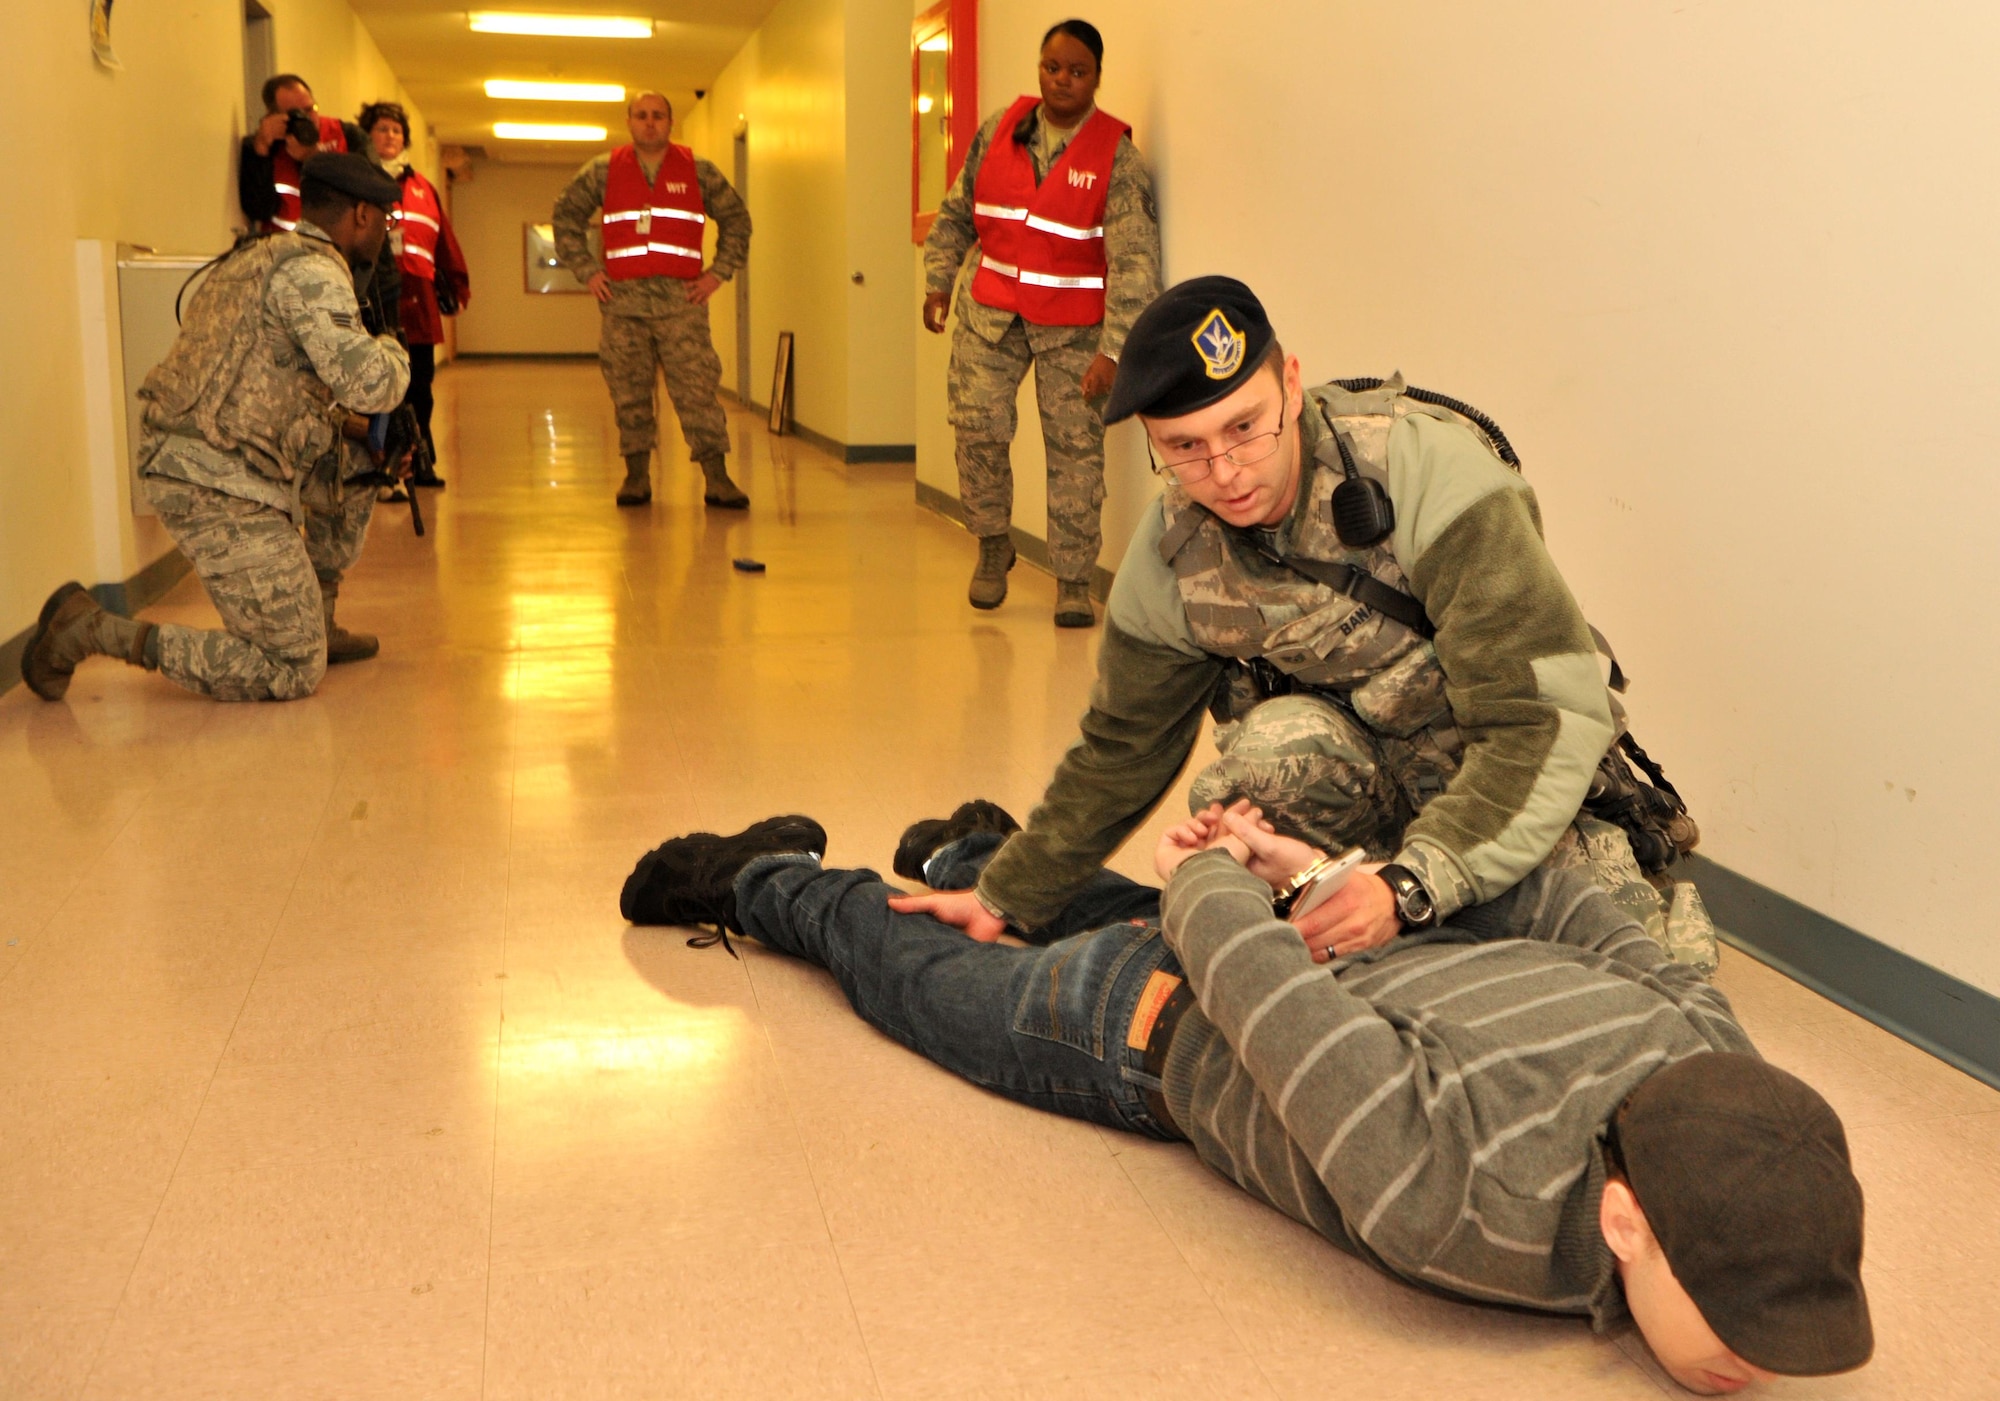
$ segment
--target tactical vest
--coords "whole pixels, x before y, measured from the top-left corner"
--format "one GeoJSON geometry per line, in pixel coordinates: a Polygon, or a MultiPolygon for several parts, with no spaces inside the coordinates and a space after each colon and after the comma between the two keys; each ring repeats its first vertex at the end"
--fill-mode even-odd
{"type": "Polygon", "coordinates": [[[1421,413],[1467,426],[1492,446],[1482,426],[1458,412],[1409,398],[1399,374],[1376,389],[1355,393],[1333,383],[1308,390],[1304,412],[1320,414],[1321,436],[1301,489],[1309,494],[1287,557],[1311,572],[1301,572],[1271,553],[1260,530],[1229,528],[1170,481],[1163,499],[1165,525],[1159,552],[1174,570],[1191,634],[1205,652],[1242,661],[1215,707],[1217,721],[1236,720],[1261,700],[1284,689],[1304,689],[1327,694],[1390,743],[1384,745],[1414,807],[1441,791],[1457,767],[1463,745],[1446,700],[1444,672],[1427,637],[1321,578],[1349,566],[1414,603],[1406,577],[1387,543],[1353,549],[1339,542],[1332,523],[1331,497],[1344,476],[1337,432],[1360,474],[1386,483],[1389,433],[1400,418],[1421,413]]]}
{"type": "Polygon", "coordinates": [[[259,475],[290,484],[337,447],[342,413],[306,355],[283,328],[266,322],[265,301],[270,278],[279,265],[298,257],[324,257],[351,286],[351,272],[337,250],[323,240],[283,232],[246,241],[211,269],[189,300],[180,333],[164,359],[146,377],[137,395],[145,402],[144,424],[154,435],[142,447],[140,467],[143,472],[165,433],[200,438],[219,450],[240,454],[259,475]]]}

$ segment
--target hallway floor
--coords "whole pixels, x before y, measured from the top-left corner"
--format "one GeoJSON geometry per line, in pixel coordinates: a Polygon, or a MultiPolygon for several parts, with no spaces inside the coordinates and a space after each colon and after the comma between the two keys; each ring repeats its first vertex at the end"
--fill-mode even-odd
{"type": "MultiPolygon", "coordinates": [[[[615,511],[616,432],[593,364],[490,363],[452,368],[439,381],[444,494],[426,494],[433,534],[413,539],[404,507],[383,507],[343,598],[343,622],[382,635],[381,658],[335,670],[310,701],[226,707],[103,659],[82,669],[64,705],[13,689],[0,710],[0,1398],[1105,1397],[1642,1398],[1676,1394],[1634,1335],[1597,1339],[1583,1323],[1456,1306],[1389,1282],[1205,1171],[1190,1152],[1034,1113],[972,1089],[866,1028],[818,971],[744,944],[741,961],[618,917],[617,890],[640,852],[673,834],[801,810],[830,829],[830,863],[886,866],[902,826],[977,794],[1027,812],[1084,708],[1098,635],[1053,629],[1051,580],[1021,565],[1002,610],[976,614],[963,601],[973,542],[913,503],[909,467],[849,466],[733,413],[750,514],[708,513],[677,441],[649,511],[615,511]]],[[[1763,1051],[1818,1086],[1844,1115],[1867,1198],[1877,1361],[1855,1376],[1761,1389],[1778,1397],[2000,1397],[2000,1095],[1731,950],[1720,978],[1763,1051]]],[[[192,578],[148,616],[214,624],[192,578]]],[[[1153,843],[1141,833],[1117,863],[1144,876],[1153,843]]]]}

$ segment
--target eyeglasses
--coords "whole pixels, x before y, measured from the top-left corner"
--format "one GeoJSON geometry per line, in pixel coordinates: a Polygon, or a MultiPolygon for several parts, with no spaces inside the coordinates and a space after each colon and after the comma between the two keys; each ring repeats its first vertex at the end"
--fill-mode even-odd
{"type": "Polygon", "coordinates": [[[1148,449],[1154,471],[1162,475],[1171,472],[1182,485],[1197,484],[1211,476],[1216,462],[1225,460],[1235,467],[1247,467],[1266,460],[1274,454],[1282,440],[1285,425],[1282,409],[1278,428],[1252,436],[1219,454],[1170,462],[1160,461],[1148,439],[1148,449]]]}

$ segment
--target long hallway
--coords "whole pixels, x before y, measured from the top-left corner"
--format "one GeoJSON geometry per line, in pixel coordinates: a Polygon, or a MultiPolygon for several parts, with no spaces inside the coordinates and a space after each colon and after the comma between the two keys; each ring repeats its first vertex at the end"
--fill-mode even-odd
{"type": "MultiPolygon", "coordinates": [[[[615,897],[636,856],[668,835],[800,810],[830,829],[830,863],[886,866],[901,827],[977,794],[1026,815],[1085,707],[1097,637],[1052,628],[1053,583],[1023,564],[999,612],[967,608],[968,537],[914,505],[908,467],[849,466],[733,412],[749,514],[707,512],[677,441],[648,511],[615,511],[616,429],[594,364],[506,361],[454,367],[439,380],[444,493],[426,495],[433,533],[414,539],[403,506],[382,507],[341,603],[343,623],[382,635],[380,659],[335,670],[309,701],[222,706],[103,659],[82,668],[64,705],[13,689],[0,707],[0,1397],[1306,1397],[1357,1385],[1372,1399],[1675,1396],[1636,1336],[1595,1339],[1583,1324],[1451,1305],[1385,1280],[1204,1170],[1191,1152],[1033,1113],[970,1088],[864,1027],[821,973],[746,944],[741,960],[620,919],[615,897]]],[[[1869,1273],[1880,1351],[1859,1375],[1771,1387],[1776,1396],[1977,1398],[2000,1394],[2000,1096],[1730,949],[1721,979],[1765,1053],[1821,1088],[1845,1118],[1869,1202],[1869,1273]]],[[[213,625],[192,578],[148,616],[213,625]]],[[[1117,862],[1141,877],[1174,797],[1117,862]]]]}

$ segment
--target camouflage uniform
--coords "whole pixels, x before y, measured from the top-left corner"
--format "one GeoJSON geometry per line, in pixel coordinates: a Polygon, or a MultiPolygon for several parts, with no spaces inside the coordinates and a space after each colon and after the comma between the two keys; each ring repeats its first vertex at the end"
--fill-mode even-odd
{"type": "Polygon", "coordinates": [[[1589,627],[1546,551],[1533,492],[1469,421],[1402,395],[1399,377],[1370,392],[1315,386],[1298,421],[1300,480],[1291,513],[1270,528],[1229,528],[1172,484],[1142,519],[1113,587],[1090,710],[1038,809],[981,872],[980,898],[1031,931],[1050,917],[1171,786],[1211,712],[1220,758],[1192,781],[1192,806],[1249,797],[1282,829],[1328,848],[1356,845],[1411,869],[1444,914],[1497,897],[1538,865],[1585,867],[1681,961],[1713,968],[1713,935],[1692,886],[1673,884],[1670,909],[1636,864],[1624,832],[1579,812],[1600,760],[1619,732],[1589,627]],[[1393,532],[1372,546],[1346,546],[1332,529],[1332,490],[1345,478],[1342,444],[1362,475],[1381,483],[1396,506],[1393,532]],[[1404,605],[1419,605],[1435,634],[1391,620],[1404,605]]]}
{"type": "MultiPolygon", "coordinates": [[[[1104,220],[1107,271],[1104,321],[1094,326],[1045,326],[1028,323],[1016,313],[985,306],[971,296],[972,262],[956,302],[949,390],[962,504],[969,532],[980,537],[1005,536],[1010,528],[1013,487],[1009,451],[1017,426],[1016,398],[1020,383],[1033,363],[1048,466],[1049,554],[1059,580],[1088,582],[1100,551],[1099,517],[1104,492],[1103,427],[1099,407],[1082,396],[1081,377],[1099,352],[1117,359],[1132,323],[1161,290],[1160,241],[1150,171],[1127,134],[1114,152],[1104,220]]],[[[978,258],[972,200],[984,152],[995,139],[1002,113],[994,113],[982,126],[925,242],[926,285],[929,292],[949,292],[969,256],[978,258]]],[[[1028,149],[1039,181],[1060,156],[1089,113],[1069,132],[1059,134],[1037,119],[1028,149]]]]}
{"type": "MultiPolygon", "coordinates": [[[[663,374],[692,460],[704,463],[724,458],[729,447],[725,414],[718,399],[722,368],[712,342],[707,305],[688,301],[689,281],[669,276],[611,280],[611,300],[601,307],[600,367],[615,404],[622,457],[650,453],[657,444],[655,380],[663,374]]],[[[603,206],[610,158],[606,153],[584,165],[559,197],[552,216],[557,254],[575,277],[585,282],[604,269],[589,240],[591,222],[603,206]]],[[[716,253],[706,270],[727,283],[746,262],[752,223],[743,201],[712,162],[698,159],[695,164],[703,202],[718,234],[716,253]]]]}
{"type": "Polygon", "coordinates": [[[400,402],[410,375],[407,352],[392,338],[364,332],[346,263],[309,222],[294,234],[276,235],[219,266],[191,297],[182,336],[140,391],[147,404],[140,456],[145,492],[222,615],[226,632],[163,624],[157,633],[160,671],[185,688],[226,700],[291,699],[311,694],[325,671],[327,602],[362,549],[374,491],[347,485],[347,479],[370,469],[365,455],[339,439],[338,425],[347,412],[385,412],[400,402]]]}
{"type": "MultiPolygon", "coordinates": [[[[1296,694],[1263,701],[1239,719],[1217,727],[1214,738],[1221,757],[1197,774],[1190,788],[1190,811],[1248,796],[1279,830],[1331,851],[1359,845],[1376,861],[1393,857],[1417,809],[1397,774],[1410,772],[1410,755],[1396,739],[1370,730],[1337,704],[1316,695],[1296,694]]],[[[1718,965],[1715,931],[1695,886],[1687,881],[1650,881],[1634,857],[1625,832],[1611,823],[1581,814],[1560,836],[1545,866],[1583,871],[1678,961],[1710,974],[1718,965]]]]}

